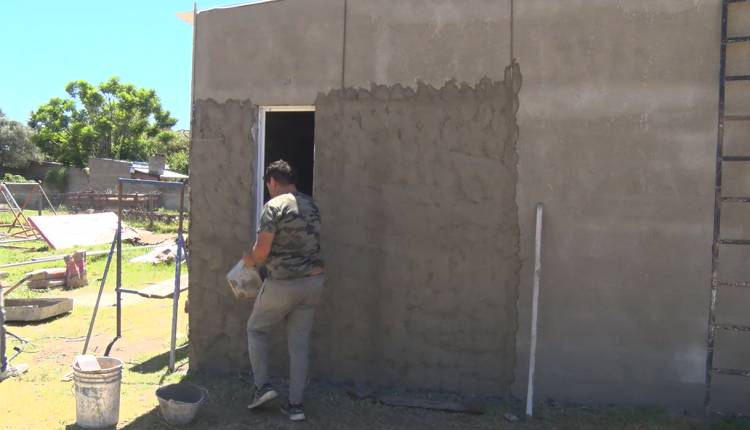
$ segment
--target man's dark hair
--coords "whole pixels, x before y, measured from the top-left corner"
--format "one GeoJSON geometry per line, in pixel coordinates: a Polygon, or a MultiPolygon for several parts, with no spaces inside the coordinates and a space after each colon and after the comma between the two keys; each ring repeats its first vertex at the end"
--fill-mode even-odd
{"type": "Polygon", "coordinates": [[[274,162],[273,162],[267,167],[263,178],[265,183],[268,183],[272,177],[277,183],[283,185],[291,185],[295,184],[295,174],[293,169],[290,164],[283,160],[279,160],[274,162]]]}

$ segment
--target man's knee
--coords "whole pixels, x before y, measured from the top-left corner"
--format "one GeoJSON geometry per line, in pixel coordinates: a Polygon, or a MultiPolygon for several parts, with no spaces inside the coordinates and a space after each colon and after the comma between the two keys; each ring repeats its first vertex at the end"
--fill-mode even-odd
{"type": "Polygon", "coordinates": [[[246,328],[248,335],[252,334],[260,336],[267,334],[270,330],[270,328],[263,324],[261,320],[251,316],[247,321],[246,328]]]}

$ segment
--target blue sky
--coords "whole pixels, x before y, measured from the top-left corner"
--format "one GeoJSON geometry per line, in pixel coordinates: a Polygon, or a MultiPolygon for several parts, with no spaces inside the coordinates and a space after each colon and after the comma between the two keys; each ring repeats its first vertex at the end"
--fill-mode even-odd
{"type": "MultiPolygon", "coordinates": [[[[177,129],[189,129],[192,46],[192,26],[175,17],[177,12],[193,10],[193,2],[181,0],[44,0],[3,0],[0,10],[0,40],[2,44],[0,67],[0,109],[12,119],[26,123],[31,112],[54,96],[65,97],[64,87],[68,82],[81,79],[97,84],[114,75],[137,86],[155,89],[163,104],[178,120],[177,129]]],[[[238,2],[206,0],[198,3],[199,10],[238,2]]]]}

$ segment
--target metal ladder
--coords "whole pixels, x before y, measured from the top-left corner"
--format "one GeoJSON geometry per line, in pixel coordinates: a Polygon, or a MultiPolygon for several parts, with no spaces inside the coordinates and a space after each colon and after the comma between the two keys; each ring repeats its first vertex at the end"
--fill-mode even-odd
{"type": "Polygon", "coordinates": [[[724,138],[725,126],[728,122],[743,121],[750,121],[750,114],[725,114],[725,98],[727,82],[750,81],[750,75],[728,75],[726,70],[727,58],[727,46],[735,44],[750,44],[750,35],[728,37],[728,17],[730,13],[732,3],[750,3],[750,0],[722,0],[721,42],[719,88],[718,121],[716,158],[715,187],[714,218],[711,271],[712,271],[707,343],[706,376],[704,406],[706,418],[711,416],[711,399],[712,379],[713,375],[718,374],[750,377],[750,369],[744,369],[722,368],[714,366],[714,350],[716,331],[750,332],[750,325],[725,324],[716,322],[716,307],[718,291],[724,288],[750,288],[750,282],[721,280],[719,274],[719,258],[720,246],[725,245],[735,246],[740,245],[750,245],[750,239],[721,239],[721,212],[723,203],[750,203],[750,197],[723,196],[722,191],[722,168],[724,162],[750,162],[750,155],[724,155],[724,138]]]}
{"type": "Polygon", "coordinates": [[[30,224],[23,212],[23,208],[20,207],[5,183],[0,183],[0,193],[8,205],[10,210],[13,215],[13,221],[9,224],[1,226],[8,228],[8,234],[12,237],[38,237],[34,228],[30,224]],[[16,226],[22,229],[16,233],[10,234],[10,233],[16,226]]]}
{"type": "Polygon", "coordinates": [[[0,183],[0,192],[6,201],[9,206],[10,210],[15,214],[21,211],[20,207],[4,183],[0,183]]]}
{"type": "Polygon", "coordinates": [[[10,191],[4,183],[0,183],[0,193],[6,202],[10,210],[14,217],[13,221],[10,225],[10,229],[16,226],[19,219],[23,214],[22,210],[15,199],[10,191]]]}

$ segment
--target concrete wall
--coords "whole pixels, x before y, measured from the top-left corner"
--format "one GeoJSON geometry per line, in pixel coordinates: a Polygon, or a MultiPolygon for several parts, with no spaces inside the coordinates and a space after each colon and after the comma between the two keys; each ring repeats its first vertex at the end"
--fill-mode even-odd
{"type": "Polygon", "coordinates": [[[118,183],[117,179],[121,177],[129,178],[130,174],[131,162],[127,161],[98,158],[91,158],[88,163],[89,171],[89,188],[96,191],[105,192],[117,192],[118,187],[118,183]]]}
{"type": "MultiPolygon", "coordinates": [[[[69,169],[68,192],[95,191],[117,193],[118,187],[118,178],[131,178],[130,169],[132,165],[130,161],[96,158],[91,158],[89,162],[89,175],[77,169],[69,169]]],[[[161,188],[148,185],[138,185],[126,184],[123,189],[124,193],[146,193],[159,192],[161,196],[158,203],[160,207],[171,210],[179,210],[180,190],[176,188],[161,188]]],[[[189,211],[189,187],[186,187],[185,209],[189,211]]]]}
{"type": "Polygon", "coordinates": [[[512,378],[518,277],[518,224],[515,203],[516,168],[514,92],[509,83],[486,80],[473,87],[449,83],[439,89],[421,84],[416,92],[399,86],[377,86],[371,91],[333,91],[316,101],[316,143],[315,192],[324,218],[323,245],[329,276],[316,327],[313,354],[317,374],[328,379],[368,382],[379,385],[425,388],[483,394],[505,392],[512,378]]]}
{"type": "Polygon", "coordinates": [[[212,372],[224,372],[239,368],[240,362],[247,362],[247,346],[243,331],[252,304],[234,299],[224,276],[241,257],[254,235],[251,209],[254,205],[254,163],[255,145],[251,134],[257,115],[252,103],[232,101],[221,104],[211,101],[204,101],[196,105],[195,117],[192,125],[193,137],[191,144],[191,179],[189,250],[191,272],[189,284],[191,353],[190,358],[191,368],[212,372]]]}
{"type": "Polygon", "coordinates": [[[343,23],[343,4],[341,0],[315,0],[313,8],[308,1],[284,1],[201,12],[197,18],[199,35],[196,42],[195,81],[195,100],[210,99],[221,102],[231,99],[245,100],[252,99],[257,105],[280,104],[312,104],[319,91],[336,87],[340,84],[343,23]]]}
{"type": "Polygon", "coordinates": [[[509,64],[509,8],[506,2],[491,0],[383,0],[376,2],[365,0],[348,0],[346,24],[346,49],[344,53],[344,0],[282,0],[273,2],[200,12],[198,17],[195,70],[195,100],[210,99],[221,102],[231,99],[251,99],[258,105],[309,105],[314,103],[318,93],[341,87],[368,87],[373,84],[416,86],[418,80],[437,87],[452,79],[462,82],[476,83],[485,76],[502,81],[504,69],[509,64]]]}
{"type": "MultiPolygon", "coordinates": [[[[537,388],[539,397],[588,402],[648,403],[695,411],[702,401],[712,218],[720,1],[636,0],[607,2],[529,0],[517,3],[515,48],[525,79],[521,96],[517,207],[520,224],[520,274],[518,310],[509,310],[505,317],[518,312],[515,393],[523,394],[527,355],[534,203],[546,203],[543,287],[541,301],[537,388]]],[[[200,119],[204,108],[214,116],[203,126],[233,136],[232,152],[243,146],[241,172],[249,181],[243,198],[235,198],[233,219],[249,217],[254,149],[254,104],[246,101],[241,112],[231,97],[266,104],[312,104],[317,95],[338,87],[369,88],[371,83],[417,88],[417,80],[439,88],[449,79],[475,84],[484,75],[499,81],[509,56],[507,2],[471,0],[349,1],[344,52],[343,1],[319,0],[312,2],[286,0],[198,14],[195,81],[200,119]]],[[[225,324],[206,331],[191,318],[191,336],[200,335],[192,356],[195,368],[207,366],[207,338],[237,330],[248,309],[236,320],[225,291],[207,294],[210,289],[222,290],[220,272],[228,268],[235,256],[214,259],[200,281],[191,281],[191,298],[200,296],[200,316],[220,312],[225,324]]],[[[380,128],[382,140],[404,124],[385,122],[358,130],[360,122],[377,117],[375,109],[359,116],[341,115],[340,130],[317,130],[319,148],[350,136],[373,142],[371,131],[380,128]]],[[[719,337],[717,365],[743,367],[750,355],[738,335],[719,337]]],[[[735,410],[748,392],[719,377],[716,394],[719,405],[735,410]]],[[[748,300],[735,291],[720,299],[721,320],[738,323],[748,300]]],[[[745,253],[732,250],[722,270],[726,277],[748,277],[745,253]]],[[[733,208],[728,236],[750,235],[745,214],[733,208]]],[[[356,139],[329,162],[359,160],[362,148],[356,139]]],[[[199,157],[225,145],[227,141],[195,140],[192,151],[199,157]]],[[[742,18],[729,21],[736,34],[750,33],[750,12],[737,9],[742,18]]],[[[750,54],[739,51],[730,62],[730,68],[750,74],[750,54]]],[[[377,191],[397,203],[403,192],[421,196],[414,184],[385,193],[388,182],[377,191]]],[[[727,130],[735,153],[750,153],[739,145],[750,129],[727,130]]],[[[734,194],[746,194],[750,178],[737,175],[726,183],[734,194]]],[[[388,177],[389,169],[362,164],[360,176],[388,177]]],[[[248,234],[239,230],[226,252],[237,255],[248,234]]],[[[332,99],[358,112],[365,106],[346,96],[332,99]]],[[[192,227],[199,236],[223,227],[204,226],[195,218],[192,227]]],[[[746,98],[734,97],[728,103],[736,111],[748,108],[746,98]]],[[[242,353],[222,337],[222,355],[242,353]]],[[[393,350],[381,358],[412,357],[408,351],[393,350]]],[[[331,97],[318,98],[320,113],[326,114],[331,97]]],[[[319,197],[330,212],[343,210],[328,203],[323,189],[319,197]]],[[[322,320],[318,332],[343,326],[322,320]]],[[[389,258],[384,270],[394,270],[403,262],[389,258]]],[[[449,148],[455,141],[441,137],[436,142],[449,148]]],[[[193,176],[193,180],[213,183],[217,178],[193,176]]],[[[215,368],[234,363],[233,359],[221,358],[215,368]]],[[[344,170],[332,177],[356,177],[344,170]]],[[[376,158],[390,154],[371,148],[376,158]]],[[[380,209],[389,223],[390,209],[380,209]]],[[[429,106],[440,117],[440,105],[429,106]]],[[[211,165],[194,157],[193,163],[211,165]]],[[[503,340],[504,327],[496,333],[503,340]]]]}
{"type": "Polygon", "coordinates": [[[89,190],[89,176],[84,170],[77,168],[68,168],[68,177],[67,192],[80,192],[89,190]]]}
{"type": "MultiPolygon", "coordinates": [[[[519,364],[527,362],[529,295],[532,265],[533,205],[540,200],[546,207],[537,384],[541,395],[575,401],[664,404],[677,409],[698,410],[703,399],[707,313],[710,273],[718,82],[720,2],[650,1],[606,2],[532,0],[518,3],[517,49],[525,76],[520,112],[520,175],[518,201],[522,230],[521,324],[519,334],[519,364]],[[683,43],[686,28],[690,29],[690,43],[683,43]]],[[[719,365],[744,367],[737,358],[747,357],[748,351],[738,337],[717,342],[719,365]]],[[[715,394],[719,405],[738,410],[747,391],[719,376],[715,394]],[[735,402],[727,402],[733,389],[735,402]]],[[[720,320],[733,319],[726,300],[720,300],[720,320]]],[[[525,366],[520,366],[518,374],[519,389],[525,381],[525,366]]]]}
{"type": "MultiPolygon", "coordinates": [[[[328,143],[317,147],[316,182],[326,223],[344,226],[350,221],[336,202],[324,199],[336,189],[342,171],[331,167],[345,157],[374,169],[361,182],[352,182],[347,199],[356,207],[376,209],[380,203],[367,197],[374,186],[382,199],[394,199],[394,210],[407,203],[408,195],[387,196],[392,188],[415,186],[428,193],[402,220],[390,214],[387,220],[368,219],[367,234],[343,243],[344,236],[334,231],[324,239],[333,271],[316,339],[317,374],[342,379],[424,386],[468,392],[506,392],[512,375],[515,288],[518,265],[516,250],[515,187],[513,96],[502,83],[487,81],[476,87],[481,77],[489,75],[502,82],[504,65],[493,40],[501,16],[482,14],[482,10],[499,11],[494,1],[445,2],[435,11],[433,2],[389,2],[390,11],[369,7],[367,2],[349,1],[347,64],[342,71],[343,2],[323,0],[314,3],[283,1],[200,13],[198,18],[195,85],[198,113],[191,163],[211,166],[206,172],[222,171],[209,155],[229,144],[246,161],[244,175],[250,175],[255,152],[255,133],[241,132],[256,120],[246,117],[240,129],[228,129],[224,117],[237,115],[235,98],[246,101],[241,105],[317,104],[321,110],[316,121],[316,141],[328,143]],[[467,244],[457,256],[445,256],[448,239],[427,243],[427,230],[408,233],[401,239],[415,248],[397,251],[390,237],[415,225],[426,216],[442,224],[447,236],[463,233],[480,236],[481,227],[507,235],[488,245],[467,244]],[[478,37],[476,49],[444,57],[443,45],[459,34],[478,37]],[[455,230],[457,201],[468,202],[487,217],[455,230]],[[426,127],[446,129],[423,134],[429,139],[459,140],[463,133],[476,133],[466,142],[452,144],[454,153],[429,140],[411,146],[408,141],[426,127]],[[418,77],[424,84],[419,93],[378,86],[368,98],[370,82],[396,83],[406,75],[415,88],[418,77]],[[387,266],[400,265],[362,283],[364,274],[345,265],[352,247],[368,262],[357,266],[370,276],[387,266]],[[431,146],[433,166],[424,164],[408,178],[396,174],[431,146]],[[336,93],[315,101],[319,93],[341,86],[343,70],[347,85],[365,86],[352,98],[336,93]],[[206,138],[204,131],[244,134],[244,140],[220,143],[206,138]],[[392,65],[372,70],[361,50],[366,49],[392,65]],[[386,120],[401,128],[402,142],[395,133],[385,138],[378,129],[386,120]],[[459,166],[492,173],[483,178],[451,171],[459,166]],[[373,146],[382,143],[393,148],[380,159],[371,159],[373,146]],[[412,155],[401,167],[395,152],[399,144],[412,155]],[[508,166],[480,156],[503,151],[508,166]],[[339,327],[358,330],[341,346],[339,327]],[[436,183],[413,183],[422,172],[434,175],[436,183]],[[472,87],[451,85],[439,90],[452,77],[472,83],[472,87]],[[462,264],[452,272],[434,268],[450,261],[462,264]],[[486,308],[498,309],[471,323],[473,313],[486,308]],[[488,258],[474,274],[464,262],[482,260],[488,258]],[[343,103],[355,112],[342,118],[335,113],[343,103]],[[373,31],[380,35],[380,45],[365,47],[373,31]],[[403,67],[404,54],[418,51],[413,63],[403,67]],[[409,70],[429,67],[434,74],[419,76],[409,70]],[[375,343],[357,337],[364,331],[379,338],[375,343]],[[344,136],[335,134],[342,122],[350,129],[344,136]],[[388,184],[374,172],[395,175],[388,184]],[[406,113],[407,117],[384,113],[391,109],[406,113]],[[366,305],[374,298],[382,304],[374,309],[366,305]],[[432,326],[442,316],[450,317],[439,327],[432,326]],[[496,186],[498,194],[480,202],[496,186]],[[415,343],[409,334],[422,336],[424,341],[415,343]],[[433,253],[421,257],[417,254],[431,248],[433,253]],[[447,202],[432,201],[444,193],[447,202]],[[483,72],[488,63],[498,70],[483,72]],[[466,350],[452,344],[460,339],[466,350]],[[507,134],[494,137],[499,127],[507,134]],[[403,51],[394,50],[397,38],[403,51]],[[427,46],[419,40],[432,37],[427,46]],[[380,229],[385,237],[372,236],[380,229]],[[499,125],[497,116],[509,124],[499,125]],[[489,260],[499,264],[491,269],[489,260]]],[[[222,286],[224,275],[252,239],[245,234],[237,236],[230,247],[214,226],[202,225],[202,220],[216,224],[252,219],[249,188],[239,195],[237,187],[215,189],[218,178],[202,178],[190,164],[194,181],[193,226],[192,241],[209,230],[214,234],[193,251],[194,267],[209,267],[191,279],[191,309],[200,309],[191,319],[191,338],[196,339],[192,362],[193,369],[224,370],[247,365],[242,341],[244,327],[237,324],[249,315],[249,306],[237,314],[216,311],[237,306],[222,286]],[[208,217],[197,207],[198,195],[215,196],[200,207],[228,206],[227,219],[216,213],[208,217]],[[227,334],[227,341],[215,344],[216,333],[227,334]]]]}
{"type": "MultiPolygon", "coordinates": [[[[52,204],[57,205],[61,203],[62,197],[61,190],[51,184],[45,184],[47,175],[51,170],[63,167],[59,162],[30,162],[27,166],[20,168],[9,168],[0,166],[0,178],[6,173],[20,175],[28,179],[40,182],[52,204]]],[[[36,196],[36,191],[32,191],[28,186],[11,186],[11,191],[18,204],[22,206],[27,197],[27,193],[32,193],[36,196]]],[[[38,209],[37,197],[33,197],[28,207],[32,209],[38,209]]],[[[78,169],[70,168],[66,168],[68,174],[78,169]]],[[[43,205],[46,209],[50,206],[45,201],[43,205]]],[[[67,182],[70,183],[70,174],[67,182]]]]}

